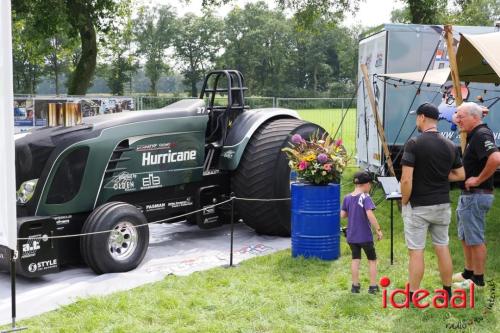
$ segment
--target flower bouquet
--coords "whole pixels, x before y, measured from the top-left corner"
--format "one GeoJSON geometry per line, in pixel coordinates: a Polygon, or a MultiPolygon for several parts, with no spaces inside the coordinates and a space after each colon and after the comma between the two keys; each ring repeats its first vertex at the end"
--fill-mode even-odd
{"type": "Polygon", "coordinates": [[[297,173],[297,177],[312,184],[321,185],[332,183],[340,183],[341,176],[348,163],[349,159],[341,139],[335,140],[326,134],[320,137],[318,135],[312,136],[310,140],[306,140],[299,134],[294,134],[291,139],[290,146],[282,149],[286,154],[289,160],[289,165],[291,169],[297,173]]]}

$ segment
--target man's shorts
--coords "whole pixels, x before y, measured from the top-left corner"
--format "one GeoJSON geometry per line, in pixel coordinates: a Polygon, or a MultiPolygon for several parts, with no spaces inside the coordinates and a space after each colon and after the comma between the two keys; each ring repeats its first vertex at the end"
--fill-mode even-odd
{"type": "Polygon", "coordinates": [[[404,225],[405,238],[408,249],[417,250],[425,249],[427,231],[429,230],[434,245],[448,245],[449,241],[448,231],[451,218],[451,209],[449,203],[435,205],[412,207],[409,203],[402,207],[402,214],[404,225]]]}
{"type": "Polygon", "coordinates": [[[361,259],[361,249],[363,249],[368,260],[377,260],[376,253],[373,242],[366,242],[364,243],[349,243],[352,253],[352,259],[361,259]]]}
{"type": "Polygon", "coordinates": [[[491,207],[494,199],[494,194],[468,194],[468,195],[460,195],[456,213],[457,217],[458,236],[460,240],[464,240],[467,245],[477,245],[485,243],[484,235],[486,214],[491,207]]]}

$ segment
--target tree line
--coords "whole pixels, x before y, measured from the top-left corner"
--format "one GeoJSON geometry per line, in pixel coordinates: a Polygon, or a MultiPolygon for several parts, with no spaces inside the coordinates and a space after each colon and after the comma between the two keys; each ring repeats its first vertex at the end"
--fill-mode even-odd
{"type": "Polygon", "coordinates": [[[139,71],[148,78],[150,94],[158,95],[158,83],[161,77],[180,74],[186,91],[192,96],[198,96],[200,82],[210,69],[238,69],[245,75],[250,92],[255,95],[289,96],[306,95],[341,95],[352,89],[356,74],[357,32],[340,26],[337,21],[326,16],[320,17],[306,29],[297,17],[286,17],[281,9],[270,9],[266,3],[260,2],[233,9],[225,18],[220,18],[205,10],[202,15],[187,14],[179,17],[171,6],[133,8],[130,0],[90,0],[13,0],[13,45],[15,94],[35,94],[42,79],[50,78],[57,94],[64,93],[75,95],[84,95],[97,77],[103,78],[112,94],[121,95],[131,91],[132,81],[139,71]],[[95,60],[89,58],[96,53],[95,60]]]}
{"type": "MultiPolygon", "coordinates": [[[[192,96],[197,96],[200,82],[208,71],[215,68],[240,70],[246,76],[246,83],[252,95],[289,97],[314,96],[346,96],[354,91],[356,81],[358,36],[362,31],[358,28],[347,28],[340,25],[345,11],[355,11],[361,1],[299,0],[295,1],[277,0],[278,9],[270,9],[264,1],[234,8],[224,19],[211,14],[210,8],[232,0],[204,0],[205,9],[202,15],[187,14],[181,17],[168,5],[137,8],[132,0],[12,0],[14,81],[15,94],[36,94],[42,80],[51,80],[56,94],[85,95],[94,82],[104,80],[111,94],[122,95],[133,91],[133,81],[145,76],[151,95],[158,95],[160,78],[182,78],[182,88],[192,96]],[[293,10],[294,16],[288,17],[283,12],[284,7],[293,10]]],[[[394,22],[435,24],[442,20],[473,25],[488,25],[498,14],[497,0],[455,0],[456,6],[451,10],[446,8],[444,0],[405,1],[406,7],[391,14],[394,22]]]]}

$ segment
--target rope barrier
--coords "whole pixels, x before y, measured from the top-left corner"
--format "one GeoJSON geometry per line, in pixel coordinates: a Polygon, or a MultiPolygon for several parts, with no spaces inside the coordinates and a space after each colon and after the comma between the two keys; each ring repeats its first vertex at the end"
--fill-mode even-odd
{"type": "MultiPolygon", "coordinates": [[[[265,202],[284,201],[289,201],[291,198],[271,198],[265,199],[251,198],[247,198],[231,197],[231,198],[221,202],[211,205],[205,207],[194,211],[171,217],[164,219],[133,226],[134,228],[138,228],[143,227],[149,225],[162,223],[196,214],[231,202],[234,200],[247,201],[261,201],[265,202]]],[[[106,230],[87,233],[72,234],[68,235],[52,236],[28,237],[21,238],[17,238],[18,241],[25,241],[42,239],[43,240],[56,239],[60,239],[78,237],[93,235],[108,233],[114,231],[114,229],[110,230],[106,230]]]]}

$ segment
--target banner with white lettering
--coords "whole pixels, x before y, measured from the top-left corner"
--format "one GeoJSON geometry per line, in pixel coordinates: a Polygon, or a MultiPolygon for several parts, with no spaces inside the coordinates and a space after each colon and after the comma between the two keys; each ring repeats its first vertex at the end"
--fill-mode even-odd
{"type": "Polygon", "coordinates": [[[4,245],[12,249],[16,249],[17,227],[16,219],[15,176],[14,132],[14,116],[11,110],[13,110],[13,83],[12,60],[11,10],[11,1],[2,1],[0,3],[0,157],[0,245],[4,245]]]}

